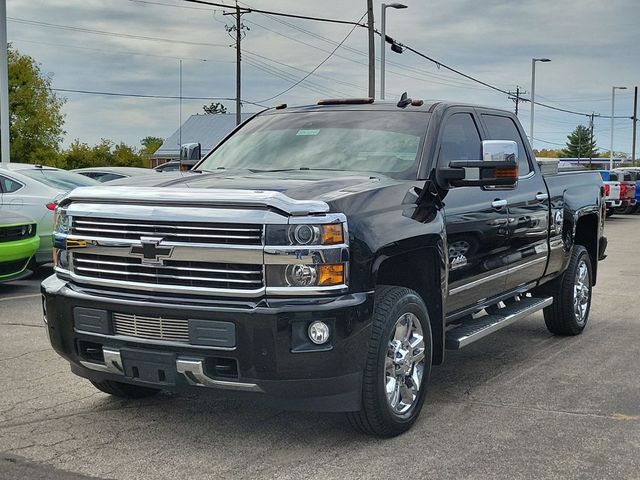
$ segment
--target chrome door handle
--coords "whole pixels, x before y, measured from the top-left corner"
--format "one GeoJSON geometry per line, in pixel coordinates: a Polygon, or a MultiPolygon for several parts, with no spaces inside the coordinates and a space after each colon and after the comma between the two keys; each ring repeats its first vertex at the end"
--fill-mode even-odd
{"type": "Polygon", "coordinates": [[[542,201],[546,201],[549,197],[548,194],[544,193],[537,193],[535,197],[537,201],[542,202],[542,201]]]}
{"type": "Polygon", "coordinates": [[[508,202],[506,199],[496,199],[491,204],[494,209],[501,209],[507,206],[508,202]]]}

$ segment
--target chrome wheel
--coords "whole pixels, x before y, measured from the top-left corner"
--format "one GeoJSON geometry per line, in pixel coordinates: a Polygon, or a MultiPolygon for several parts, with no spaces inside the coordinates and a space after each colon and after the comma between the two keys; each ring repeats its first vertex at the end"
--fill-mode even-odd
{"type": "Polygon", "coordinates": [[[450,258],[455,258],[459,256],[464,255],[469,251],[471,246],[469,242],[464,240],[460,240],[453,242],[449,245],[448,252],[450,258]]]}
{"type": "Polygon", "coordinates": [[[404,414],[410,410],[417,398],[421,387],[425,362],[425,345],[422,327],[418,317],[412,313],[404,313],[396,322],[389,341],[385,363],[385,388],[388,405],[395,414],[404,414]]]}
{"type": "Polygon", "coordinates": [[[588,310],[591,290],[590,280],[588,267],[584,259],[580,261],[577,268],[574,285],[574,294],[573,299],[574,313],[578,324],[582,325],[585,323],[588,310]]]}

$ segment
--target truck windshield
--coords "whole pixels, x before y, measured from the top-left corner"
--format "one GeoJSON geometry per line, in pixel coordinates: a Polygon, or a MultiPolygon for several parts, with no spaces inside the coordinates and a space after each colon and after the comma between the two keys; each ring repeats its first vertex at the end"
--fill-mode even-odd
{"type": "Polygon", "coordinates": [[[429,114],[424,112],[364,111],[338,111],[266,114],[255,118],[209,155],[198,168],[202,170],[229,169],[246,169],[264,171],[305,169],[314,170],[324,170],[376,172],[403,177],[415,172],[417,156],[426,130],[429,114]]]}

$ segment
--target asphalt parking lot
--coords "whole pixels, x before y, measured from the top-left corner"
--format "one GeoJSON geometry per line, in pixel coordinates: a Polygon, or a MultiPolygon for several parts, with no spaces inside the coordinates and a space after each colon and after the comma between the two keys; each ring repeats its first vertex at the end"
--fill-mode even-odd
{"type": "Polygon", "coordinates": [[[607,222],[608,258],[602,263],[587,330],[579,337],[560,338],[549,335],[538,313],[458,352],[449,352],[445,365],[435,368],[424,410],[416,426],[407,434],[387,441],[354,434],[340,415],[286,412],[264,407],[257,401],[240,396],[222,396],[214,392],[159,396],[151,399],[128,402],[113,399],[95,390],[89,382],[72,375],[67,364],[50,349],[43,330],[38,283],[47,273],[0,289],[0,479],[26,478],[79,479],[87,476],[119,479],[326,478],[509,478],[549,478],[640,479],[640,317],[637,298],[640,261],[634,241],[640,231],[640,216],[614,216],[607,222]]]}

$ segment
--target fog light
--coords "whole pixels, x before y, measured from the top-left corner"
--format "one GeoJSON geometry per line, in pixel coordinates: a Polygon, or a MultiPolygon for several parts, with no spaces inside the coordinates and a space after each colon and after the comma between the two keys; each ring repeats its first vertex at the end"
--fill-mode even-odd
{"type": "Polygon", "coordinates": [[[309,337],[311,341],[315,344],[320,345],[326,343],[329,339],[330,331],[329,326],[325,323],[321,321],[314,321],[309,325],[308,332],[309,337]]]}

